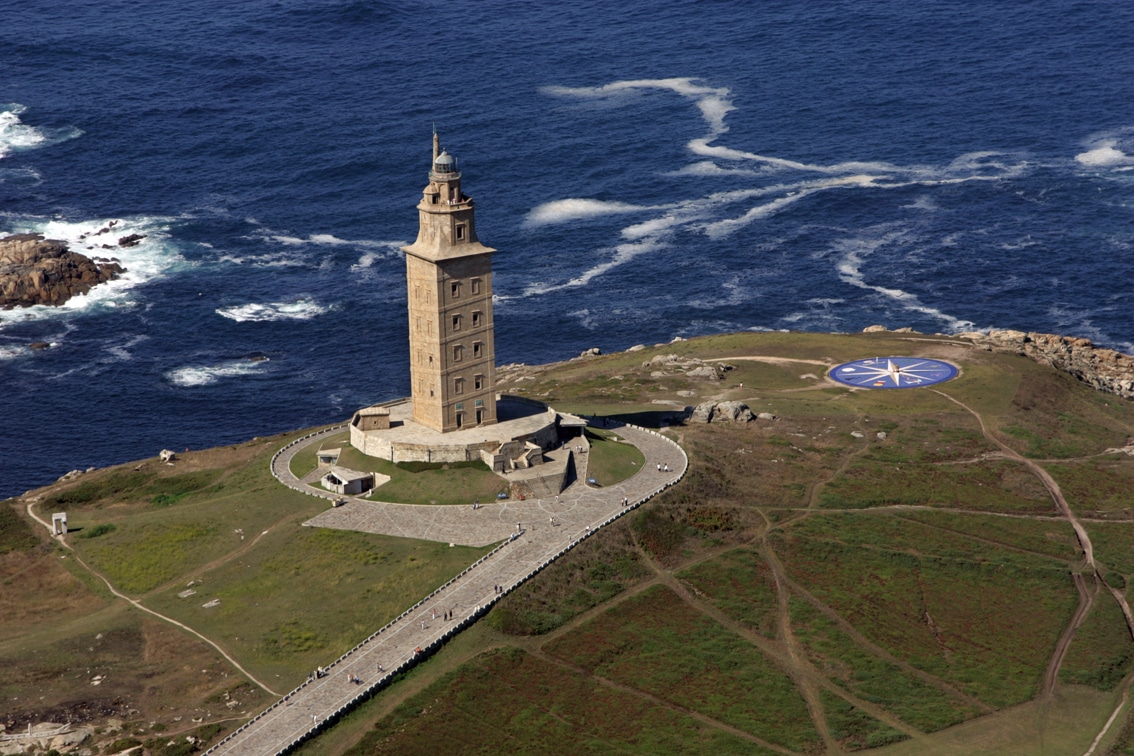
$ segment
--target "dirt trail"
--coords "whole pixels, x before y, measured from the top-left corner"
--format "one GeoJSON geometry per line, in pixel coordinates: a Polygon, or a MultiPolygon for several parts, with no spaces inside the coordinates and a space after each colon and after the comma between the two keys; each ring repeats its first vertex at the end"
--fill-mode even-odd
{"type": "MultiPolygon", "coordinates": [[[[670,572],[656,562],[640,545],[636,544],[644,562],[655,574],[655,580],[648,581],[651,585],[659,583],[665,585],[697,611],[707,616],[753,645],[774,661],[793,679],[804,698],[816,727],[829,753],[840,753],[844,752],[828,730],[824,709],[819,698],[820,689],[826,690],[894,729],[916,739],[925,736],[922,732],[900,720],[888,711],[837,686],[811,664],[790,633],[790,625],[786,613],[786,591],[778,591],[784,602],[781,608],[781,622],[788,622],[786,633],[781,625],[781,638],[791,637],[791,642],[768,639],[749,629],[709,603],[693,595],[686,586],[670,572]]],[[[774,574],[780,563],[771,565],[774,574]]],[[[764,558],[771,563],[766,553],[764,558]]]]}
{"type": "Polygon", "coordinates": [[[957,399],[939,390],[930,389],[960,406],[973,415],[978,421],[984,436],[999,447],[1008,457],[1028,467],[1041,481],[1075,531],[1083,550],[1086,563],[1094,572],[1097,580],[1108,588],[1123,612],[1129,631],[1134,639],[1134,615],[1125,597],[1121,592],[1106,584],[1095,560],[1091,541],[1085,529],[1072,511],[1059,486],[1049,473],[1044,468],[1034,461],[1024,457],[1001,441],[988,430],[981,415],[957,399]]]}
{"type": "Polygon", "coordinates": [[[542,660],[570,670],[579,675],[611,689],[626,693],[650,702],[655,705],[689,717],[712,727],[729,733],[738,738],[782,754],[793,755],[795,752],[769,742],[738,728],[716,719],[657,697],[638,688],[622,684],[608,678],[597,675],[583,668],[571,664],[560,658],[547,653],[539,646],[527,649],[534,656],[542,660]]]}
{"type": "Polygon", "coordinates": [[[866,638],[837,612],[784,574],[784,582],[787,587],[837,624],[841,630],[859,645],[873,655],[900,668],[904,671],[916,677],[984,713],[994,713],[994,708],[966,694],[945,681],[918,668],[895,656],[866,638]]]}
{"type": "Polygon", "coordinates": [[[1054,690],[1058,677],[1058,672],[1061,666],[1076,632],[1085,620],[1093,604],[1093,596],[1088,590],[1081,574],[1077,572],[1072,572],[1072,577],[1080,598],[1080,602],[1072,619],[1057,643],[1044,676],[1042,689],[1044,697],[1050,697],[1054,690]]]}
{"type": "MultiPolygon", "coordinates": [[[[113,595],[128,602],[140,610],[150,614],[191,634],[208,644],[224,657],[229,663],[252,682],[270,694],[277,697],[281,695],[256,678],[244,668],[218,644],[194,629],[176,620],[149,608],[129,596],[118,591],[108,579],[84,561],[63,536],[51,536],[70,552],[77,562],[92,575],[102,581],[113,595]]],[[[45,527],[51,533],[53,527],[34,512],[35,502],[28,502],[27,511],[31,517],[45,527]]]]}
{"type": "MultiPolygon", "coordinates": [[[[1134,615],[1123,593],[1107,584],[1094,557],[1093,546],[1088,534],[1071,509],[1059,486],[1046,469],[1034,461],[1026,458],[1004,443],[990,432],[980,414],[959,400],[937,389],[929,389],[966,410],[976,418],[985,437],[1000,448],[1007,457],[1024,465],[1038,477],[1074,530],[1084,553],[1084,561],[1092,569],[1097,584],[1105,586],[1122,610],[1129,631],[1134,638],[1134,615]]],[[[1080,596],[1080,604],[1067,629],[1058,642],[1044,679],[1044,692],[1049,693],[1056,683],[1060,666],[1077,629],[1087,615],[1092,601],[1091,596],[1077,573],[1072,573],[1080,596]]],[[[1126,703],[1130,685],[1129,681],[1121,702],[1097,736],[1087,753],[1092,753],[1126,703]]]]}

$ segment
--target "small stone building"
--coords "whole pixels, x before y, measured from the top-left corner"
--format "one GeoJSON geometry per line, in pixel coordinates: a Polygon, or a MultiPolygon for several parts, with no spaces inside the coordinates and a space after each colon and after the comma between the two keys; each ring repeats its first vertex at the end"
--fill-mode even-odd
{"type": "Polygon", "coordinates": [[[379,430],[390,429],[390,411],[388,407],[382,406],[371,406],[356,411],[351,421],[351,425],[362,431],[379,430]]]}
{"type": "Polygon", "coordinates": [[[374,474],[370,473],[351,470],[337,466],[332,466],[329,471],[321,478],[321,485],[326,489],[341,495],[358,495],[374,488],[374,474]]]}

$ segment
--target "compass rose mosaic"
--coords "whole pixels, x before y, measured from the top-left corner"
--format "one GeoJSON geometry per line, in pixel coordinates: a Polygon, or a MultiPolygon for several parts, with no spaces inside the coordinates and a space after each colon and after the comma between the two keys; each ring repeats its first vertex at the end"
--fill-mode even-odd
{"type": "Polygon", "coordinates": [[[837,365],[829,371],[829,377],[838,382],[853,387],[877,389],[891,389],[925,387],[947,381],[957,376],[959,370],[951,364],[938,360],[907,357],[874,358],[857,360],[837,365]]]}

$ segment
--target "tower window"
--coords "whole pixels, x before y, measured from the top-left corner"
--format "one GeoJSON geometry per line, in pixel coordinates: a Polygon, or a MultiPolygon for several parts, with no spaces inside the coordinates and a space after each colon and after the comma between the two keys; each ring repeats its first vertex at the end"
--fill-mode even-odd
{"type": "Polygon", "coordinates": [[[454,378],[454,392],[457,394],[462,394],[464,390],[464,378],[460,377],[454,378]]]}
{"type": "Polygon", "coordinates": [[[463,425],[463,412],[458,412],[455,419],[457,428],[461,428],[463,425]]]}
{"type": "Polygon", "coordinates": [[[474,311],[472,314],[472,323],[473,327],[479,327],[482,323],[482,313],[479,311],[474,311]]]}
{"type": "MultiPolygon", "coordinates": [[[[474,376],[474,386],[475,390],[479,390],[483,389],[483,375],[478,374],[474,376]]],[[[481,402],[481,400],[477,400],[478,406],[481,402]]]]}
{"type": "Polygon", "coordinates": [[[474,342],[473,347],[473,354],[474,358],[479,358],[482,353],[482,342],[474,342]]]}
{"type": "Polygon", "coordinates": [[[455,345],[453,348],[453,358],[455,362],[460,362],[463,358],[463,347],[460,345],[455,345]]]}
{"type": "Polygon", "coordinates": [[[452,331],[459,331],[461,328],[461,322],[462,318],[460,314],[452,316],[452,331]]]}
{"type": "Polygon", "coordinates": [[[455,299],[460,297],[460,282],[451,282],[451,297],[455,299]]]}
{"type": "Polygon", "coordinates": [[[480,294],[481,288],[481,278],[473,278],[471,282],[472,292],[474,294],[480,294]]]}
{"type": "Polygon", "coordinates": [[[464,409],[463,408],[463,403],[459,402],[455,404],[455,409],[459,411],[464,409]]]}
{"type": "Polygon", "coordinates": [[[467,227],[463,224],[458,224],[455,229],[456,235],[456,240],[460,241],[466,239],[466,231],[467,227]]]}
{"type": "Polygon", "coordinates": [[[475,406],[479,408],[479,407],[483,407],[483,400],[478,399],[476,400],[475,401],[475,406]]]}

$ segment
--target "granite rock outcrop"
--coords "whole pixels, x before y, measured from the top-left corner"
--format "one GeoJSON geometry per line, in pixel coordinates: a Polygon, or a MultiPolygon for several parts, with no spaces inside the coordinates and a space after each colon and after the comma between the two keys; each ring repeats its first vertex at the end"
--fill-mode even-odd
{"type": "Polygon", "coordinates": [[[74,296],[85,293],[95,286],[118,277],[125,269],[115,260],[92,259],[83,254],[71,251],[64,241],[45,239],[41,234],[17,234],[0,239],[0,308],[8,309],[36,305],[60,306],[74,296]]]}
{"type": "Polygon", "coordinates": [[[1111,349],[1094,346],[1090,339],[1050,334],[1009,330],[992,330],[987,335],[982,333],[966,333],[958,335],[989,351],[1017,353],[1072,375],[1096,389],[1134,400],[1134,357],[1111,349]]]}

